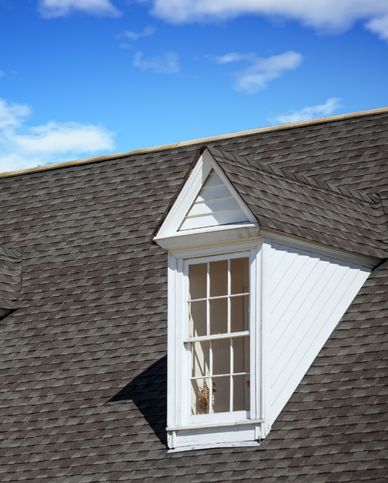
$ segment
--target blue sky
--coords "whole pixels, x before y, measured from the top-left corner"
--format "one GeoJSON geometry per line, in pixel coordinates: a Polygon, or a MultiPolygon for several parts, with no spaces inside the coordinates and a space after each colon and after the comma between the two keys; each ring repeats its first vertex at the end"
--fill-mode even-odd
{"type": "Polygon", "coordinates": [[[388,2],[384,0],[294,0],[86,0],[0,0],[0,172],[44,164],[242,130],[280,123],[386,106],[388,102],[388,2]]]}

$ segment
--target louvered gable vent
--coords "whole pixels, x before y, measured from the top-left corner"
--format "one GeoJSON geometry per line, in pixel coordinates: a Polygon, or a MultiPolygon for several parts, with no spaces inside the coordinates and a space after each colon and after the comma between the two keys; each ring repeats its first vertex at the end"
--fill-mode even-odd
{"type": "Polygon", "coordinates": [[[246,215],[241,209],[230,192],[217,174],[212,170],[194,202],[187,213],[178,231],[189,230],[229,224],[235,224],[249,221],[246,215]]]}

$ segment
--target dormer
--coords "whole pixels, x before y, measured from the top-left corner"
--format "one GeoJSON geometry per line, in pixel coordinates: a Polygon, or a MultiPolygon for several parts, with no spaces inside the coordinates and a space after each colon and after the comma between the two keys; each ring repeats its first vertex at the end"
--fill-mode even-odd
{"type": "Polygon", "coordinates": [[[204,149],[200,155],[158,228],[154,241],[168,252],[168,397],[167,432],[170,452],[206,447],[258,445],[268,434],[272,425],[367,278],[371,270],[386,253],[384,243],[359,243],[357,236],[358,230],[375,230],[370,239],[375,239],[384,215],[380,205],[371,199],[358,199],[349,194],[340,193],[327,186],[321,186],[259,166],[254,161],[212,149],[204,149]]]}

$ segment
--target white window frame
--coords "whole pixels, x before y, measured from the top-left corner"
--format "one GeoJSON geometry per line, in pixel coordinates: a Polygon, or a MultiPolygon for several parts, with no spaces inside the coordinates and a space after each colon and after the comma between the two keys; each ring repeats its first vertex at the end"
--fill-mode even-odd
{"type": "Polygon", "coordinates": [[[168,407],[167,422],[168,444],[169,448],[186,449],[219,445],[254,444],[260,437],[261,424],[263,420],[262,385],[262,368],[261,291],[261,241],[256,239],[235,244],[169,253],[168,282],[168,407]],[[190,377],[191,363],[189,352],[186,347],[188,312],[187,306],[188,288],[188,265],[195,262],[222,260],[241,257],[249,257],[249,288],[250,292],[249,303],[250,363],[250,410],[224,413],[214,413],[206,415],[191,415],[190,377]],[[241,431],[235,430],[240,427],[241,431]]]}

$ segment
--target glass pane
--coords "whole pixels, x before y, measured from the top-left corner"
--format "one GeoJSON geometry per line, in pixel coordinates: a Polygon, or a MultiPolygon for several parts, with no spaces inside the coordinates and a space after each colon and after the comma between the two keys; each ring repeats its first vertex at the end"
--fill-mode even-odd
{"type": "Polygon", "coordinates": [[[227,333],[227,298],[222,298],[220,299],[216,299],[210,300],[210,333],[213,334],[227,333]]]}
{"type": "Polygon", "coordinates": [[[249,375],[243,375],[239,376],[233,376],[233,411],[249,410],[250,404],[250,398],[249,394],[250,384],[249,375]]]}
{"type": "Polygon", "coordinates": [[[190,299],[206,298],[206,294],[207,264],[205,263],[203,264],[195,264],[189,266],[189,283],[190,299]]]}
{"type": "Polygon", "coordinates": [[[231,259],[231,294],[244,293],[249,292],[249,260],[246,256],[245,258],[231,259]]]}
{"type": "Polygon", "coordinates": [[[222,261],[212,262],[210,264],[210,296],[218,296],[227,295],[227,279],[228,263],[226,259],[222,261]]]}
{"type": "Polygon", "coordinates": [[[249,337],[238,337],[233,339],[233,356],[234,366],[233,371],[234,373],[249,372],[250,365],[250,361],[249,354],[250,354],[249,347],[249,337]]]}
{"type": "Polygon", "coordinates": [[[248,295],[244,296],[231,297],[231,332],[237,332],[249,330],[249,296],[248,295]]]}
{"type": "Polygon", "coordinates": [[[191,344],[192,364],[192,377],[207,376],[210,374],[209,355],[210,354],[209,349],[209,342],[196,342],[191,344]]]}
{"type": "Polygon", "coordinates": [[[191,389],[191,409],[193,415],[201,414],[205,414],[209,413],[210,391],[210,379],[198,379],[192,380],[191,389]]]}
{"type": "Polygon", "coordinates": [[[212,341],[213,363],[213,374],[230,374],[230,343],[231,343],[230,339],[222,339],[220,340],[216,340],[212,341]]]}
{"type": "Polygon", "coordinates": [[[192,337],[198,336],[202,336],[206,335],[206,300],[203,301],[189,302],[189,336],[192,337]]]}
{"type": "Polygon", "coordinates": [[[229,412],[230,408],[230,377],[229,376],[225,377],[213,377],[213,410],[215,413],[220,412],[229,412]]]}

